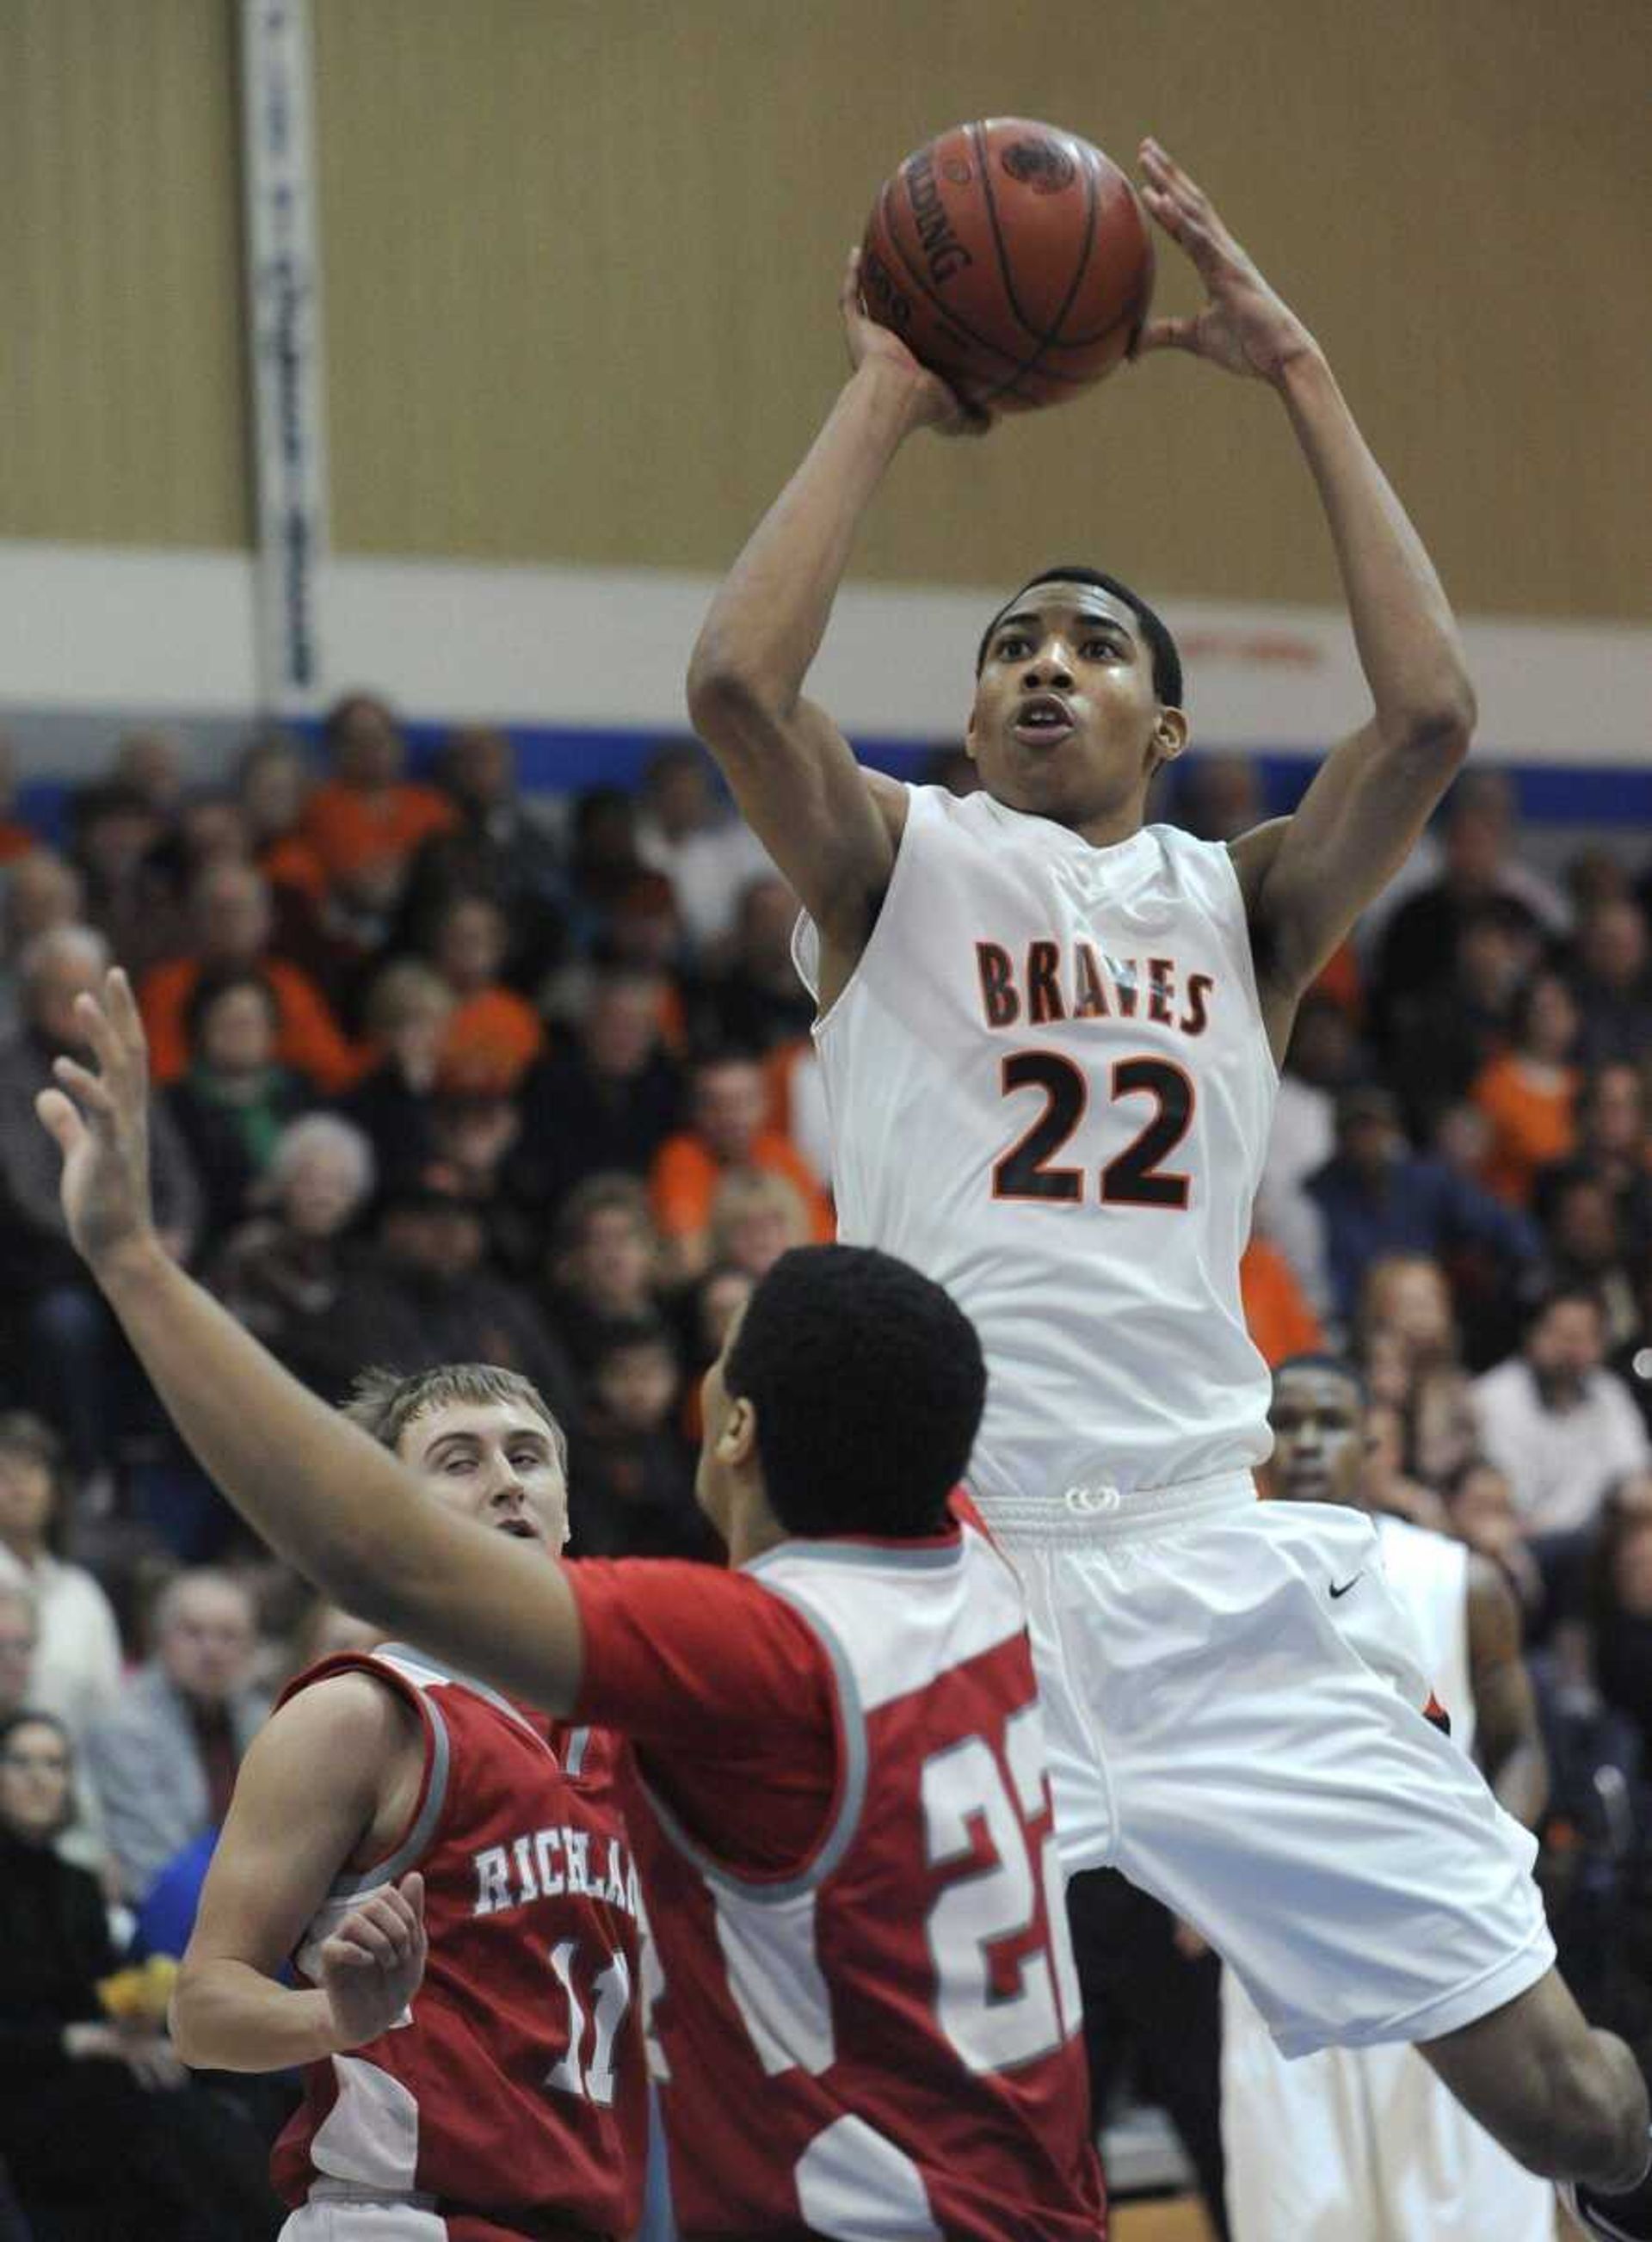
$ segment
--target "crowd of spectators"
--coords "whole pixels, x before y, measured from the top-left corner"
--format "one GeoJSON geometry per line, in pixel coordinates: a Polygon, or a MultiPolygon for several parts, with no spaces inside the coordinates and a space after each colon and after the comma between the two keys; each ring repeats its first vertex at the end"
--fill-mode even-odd
{"type": "MultiPolygon", "coordinates": [[[[687,742],[662,745],[636,791],[601,786],[568,801],[524,793],[504,733],[457,731],[416,781],[393,713],[358,693],[328,715],[318,752],[281,734],[255,739],[222,784],[188,786],[175,742],[138,735],[69,801],[61,848],[0,816],[0,1720],[27,1708],[56,1719],[78,1777],[77,1837],[57,1845],[135,1915],[193,1889],[249,1729],[319,1623],[293,1582],[252,1543],[180,1448],[64,1233],[54,1151],[33,1114],[54,1057],[79,1044],[73,1001],[116,958],[131,973],[152,1046],[156,1198],[165,1239],[303,1382],[336,1402],[364,1368],[488,1359],[533,1378],[569,1430],[575,1551],[717,1555],[692,1497],[698,1379],[754,1282],[789,1244],[831,1234],[830,1173],[809,1002],[790,961],[793,899],[687,742]]],[[[1588,1789],[1605,1755],[1635,1797],[1652,1729],[1652,945],[1635,867],[1588,849],[1555,883],[1523,859],[1508,786],[1483,771],[1465,778],[1412,862],[1301,1006],[1243,1279],[1253,1333],[1269,1359],[1330,1347],[1359,1363],[1374,1405],[1368,1499],[1463,1539],[1501,1564],[1518,1590],[1554,1725],[1554,1755],[1588,1789]]],[[[1192,763],[1167,815],[1219,839],[1266,814],[1254,765],[1214,755],[1192,763]]],[[[1588,1843],[1595,1805],[1559,1782],[1552,1849],[1588,1843]]],[[[974,782],[967,758],[938,753],[930,775],[962,791],[974,782]]]]}

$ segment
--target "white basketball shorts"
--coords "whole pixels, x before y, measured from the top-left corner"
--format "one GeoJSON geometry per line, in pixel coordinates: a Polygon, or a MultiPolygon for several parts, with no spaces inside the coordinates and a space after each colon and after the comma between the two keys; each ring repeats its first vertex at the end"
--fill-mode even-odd
{"type": "Polygon", "coordinates": [[[1499,1807],[1476,1769],[1424,1714],[1432,1695],[1412,1623],[1387,1588],[1376,1529],[1364,1514],[1341,1507],[1257,1501],[1248,1473],[1132,1497],[1110,1517],[1063,1503],[991,1504],[986,1522],[1024,1581],[1044,1706],[1059,1840],[1067,1872],[1110,1864],[1197,1929],[1238,1973],[1286,2057],[1325,2047],[1432,2039],[1479,2019],[1529,1988],[1553,1965],[1555,1952],[1532,1874],[1535,1840],[1499,1807]]]}
{"type": "Polygon", "coordinates": [[[290,2213],[281,2228],[276,2242],[447,2242],[449,2231],[447,2220],[435,2211],[433,2198],[421,2194],[398,2196],[324,2180],[313,2183],[307,2199],[290,2213]]]}

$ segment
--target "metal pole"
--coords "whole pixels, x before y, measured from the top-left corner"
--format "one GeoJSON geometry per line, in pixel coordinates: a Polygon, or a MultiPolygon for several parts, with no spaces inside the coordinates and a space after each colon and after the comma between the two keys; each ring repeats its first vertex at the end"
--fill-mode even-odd
{"type": "Polygon", "coordinates": [[[329,527],[318,205],[313,145],[310,0],[239,0],[247,314],[256,489],[257,690],[261,711],[279,715],[301,715],[317,705],[326,690],[325,609],[329,527]]]}

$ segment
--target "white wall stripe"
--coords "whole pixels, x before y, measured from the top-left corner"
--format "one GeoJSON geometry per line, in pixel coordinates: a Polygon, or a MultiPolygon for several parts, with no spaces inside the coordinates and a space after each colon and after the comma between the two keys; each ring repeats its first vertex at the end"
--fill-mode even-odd
{"type": "MultiPolygon", "coordinates": [[[[408,714],[433,721],[469,718],[541,725],[669,730],[683,728],[683,680],[689,650],[714,589],[714,578],[662,573],[333,558],[328,569],[328,674],[336,688],[360,681],[388,692],[408,714]]],[[[0,706],[74,710],[171,710],[180,716],[245,716],[257,702],[253,562],[247,554],[171,552],[0,541],[0,706]]],[[[1492,620],[1464,625],[1482,709],[1477,751],[1489,758],[1645,769],[1652,695],[1652,628],[1492,620]]],[[[1345,621],[1333,610],[1265,608],[1165,598],[1165,612],[1188,647],[1189,699],[1197,730],[1226,745],[1316,749],[1361,719],[1367,703],[1345,621]]],[[[897,741],[955,736],[967,707],[975,641],[1004,587],[965,590],[856,584],[843,592],[810,687],[852,734],[897,741]]]]}

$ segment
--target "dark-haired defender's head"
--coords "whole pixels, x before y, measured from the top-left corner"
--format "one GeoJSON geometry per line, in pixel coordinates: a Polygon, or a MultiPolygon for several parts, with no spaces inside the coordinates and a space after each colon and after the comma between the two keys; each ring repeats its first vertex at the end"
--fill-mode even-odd
{"type": "Polygon", "coordinates": [[[941,1287],[904,1263],[873,1249],[828,1245],[787,1251],[759,1284],[704,1381],[704,1434],[696,1488],[702,1506],[739,1559],[765,1540],[853,1534],[910,1540],[944,1529],[948,1496],[967,1466],[984,1404],[987,1373],[975,1327],[941,1287]]]}
{"type": "Polygon", "coordinates": [[[1360,1507],[1360,1484],[1367,1447],[1366,1386],[1357,1368],[1329,1353],[1305,1353],[1288,1359],[1275,1367],[1269,1420],[1275,1444],[1267,1469],[1268,1491],[1274,1500],[1329,1502],[1360,1507]]]}
{"type": "Polygon", "coordinates": [[[987,790],[1008,807],[1051,818],[1101,842],[1126,837],[1141,823],[1149,784],[1160,766],[1180,753],[1187,739],[1180,657],[1168,627],[1142,597],[1114,577],[1078,564],[1061,564],[1031,579],[994,616],[980,642],[967,744],[987,790]]]}
{"type": "Polygon", "coordinates": [[[515,1371],[485,1364],[453,1364],[406,1375],[383,1369],[362,1373],[342,1413],[412,1468],[429,1494],[449,1508],[556,1555],[567,1540],[567,1442],[562,1429],[535,1386],[515,1371]]]}

